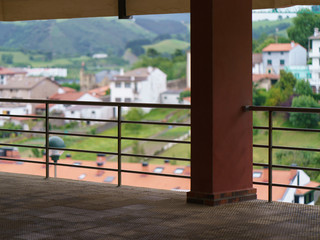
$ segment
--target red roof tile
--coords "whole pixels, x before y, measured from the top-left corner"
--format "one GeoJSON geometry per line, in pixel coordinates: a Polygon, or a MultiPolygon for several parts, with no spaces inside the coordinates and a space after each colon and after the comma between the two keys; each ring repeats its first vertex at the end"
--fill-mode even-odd
{"type": "Polygon", "coordinates": [[[291,43],[274,43],[270,44],[261,51],[266,52],[276,52],[281,51],[286,52],[290,51],[294,48],[300,44],[296,43],[293,42],[293,44],[291,43]]]}
{"type": "Polygon", "coordinates": [[[280,77],[280,75],[274,74],[252,74],[252,81],[256,83],[257,82],[263,79],[279,79],[280,77]]]}

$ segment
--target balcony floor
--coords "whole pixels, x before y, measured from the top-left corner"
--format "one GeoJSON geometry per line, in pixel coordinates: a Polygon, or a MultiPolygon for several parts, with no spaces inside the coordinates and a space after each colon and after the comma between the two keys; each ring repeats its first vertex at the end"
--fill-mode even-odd
{"type": "Polygon", "coordinates": [[[56,179],[45,180],[41,177],[4,173],[0,173],[0,239],[29,239],[34,240],[43,239],[62,240],[71,239],[164,239],[257,239],[320,239],[320,211],[319,207],[294,204],[276,203],[268,203],[264,201],[251,201],[214,207],[209,207],[185,203],[185,193],[137,188],[125,187],[117,188],[111,185],[56,179]]]}

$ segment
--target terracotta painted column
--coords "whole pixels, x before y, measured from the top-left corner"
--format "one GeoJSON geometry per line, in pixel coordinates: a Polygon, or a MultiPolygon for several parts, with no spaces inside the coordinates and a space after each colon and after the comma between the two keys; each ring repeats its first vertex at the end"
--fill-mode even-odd
{"type": "Polygon", "coordinates": [[[242,106],[252,104],[252,57],[251,53],[252,35],[251,1],[230,0],[226,1],[220,0],[191,0],[191,77],[192,106],[191,121],[192,125],[191,168],[191,191],[187,195],[187,202],[214,205],[252,199],[256,199],[256,191],[252,185],[252,116],[250,112],[243,112],[242,106]]]}

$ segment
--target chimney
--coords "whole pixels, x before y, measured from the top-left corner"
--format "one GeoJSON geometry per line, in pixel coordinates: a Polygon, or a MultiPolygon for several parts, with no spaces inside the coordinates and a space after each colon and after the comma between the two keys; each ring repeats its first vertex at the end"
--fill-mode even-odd
{"type": "Polygon", "coordinates": [[[167,165],[171,164],[170,163],[170,160],[166,160],[168,159],[164,160],[164,164],[167,165]]]}
{"type": "Polygon", "coordinates": [[[268,182],[268,175],[269,171],[268,167],[264,166],[266,167],[263,167],[262,180],[262,182],[268,182]]]}
{"type": "MultiPolygon", "coordinates": [[[[106,158],[105,154],[97,154],[97,162],[96,160],[97,167],[101,167],[102,168],[105,162],[106,158]]],[[[96,176],[102,176],[104,173],[104,171],[99,169],[98,169],[96,173],[96,176]]]]}
{"type": "Polygon", "coordinates": [[[121,68],[120,69],[119,75],[122,76],[124,75],[124,70],[125,69],[121,68]]]}
{"type": "Polygon", "coordinates": [[[315,37],[318,36],[319,32],[319,28],[314,28],[314,35],[315,37]]]}
{"type": "MultiPolygon", "coordinates": [[[[142,171],[145,172],[149,172],[149,166],[148,162],[142,162],[142,171]]],[[[141,177],[146,177],[147,175],[146,174],[142,174],[141,177]]]]}
{"type": "Polygon", "coordinates": [[[66,154],[66,160],[71,160],[72,158],[71,159],[71,154],[66,154]]]}
{"type": "Polygon", "coordinates": [[[293,48],[295,46],[295,42],[293,41],[291,41],[291,47],[293,48]]]}

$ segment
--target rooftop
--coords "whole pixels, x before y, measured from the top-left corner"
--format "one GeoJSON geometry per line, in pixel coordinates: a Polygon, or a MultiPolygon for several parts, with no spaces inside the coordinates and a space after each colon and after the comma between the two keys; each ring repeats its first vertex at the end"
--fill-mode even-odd
{"type": "Polygon", "coordinates": [[[46,180],[42,177],[4,173],[0,173],[0,189],[1,193],[0,202],[0,232],[2,239],[52,239],[56,240],[67,239],[206,239],[319,239],[320,229],[318,222],[320,215],[319,207],[275,202],[271,203],[257,200],[211,207],[194,204],[187,204],[185,193],[124,186],[120,188],[107,184],[83,182],[59,179],[50,179],[46,180]]]}
{"type": "Polygon", "coordinates": [[[274,43],[270,44],[261,51],[266,52],[279,52],[281,51],[286,52],[290,51],[294,48],[300,44],[293,42],[290,43],[274,43]]]}
{"type": "MultiPolygon", "coordinates": [[[[22,75],[14,75],[10,77],[7,80],[6,84],[0,86],[1,89],[31,89],[33,88],[41,82],[46,80],[51,81],[51,80],[45,77],[33,77],[22,75]]],[[[52,83],[56,84],[53,80],[52,83]]]]}

